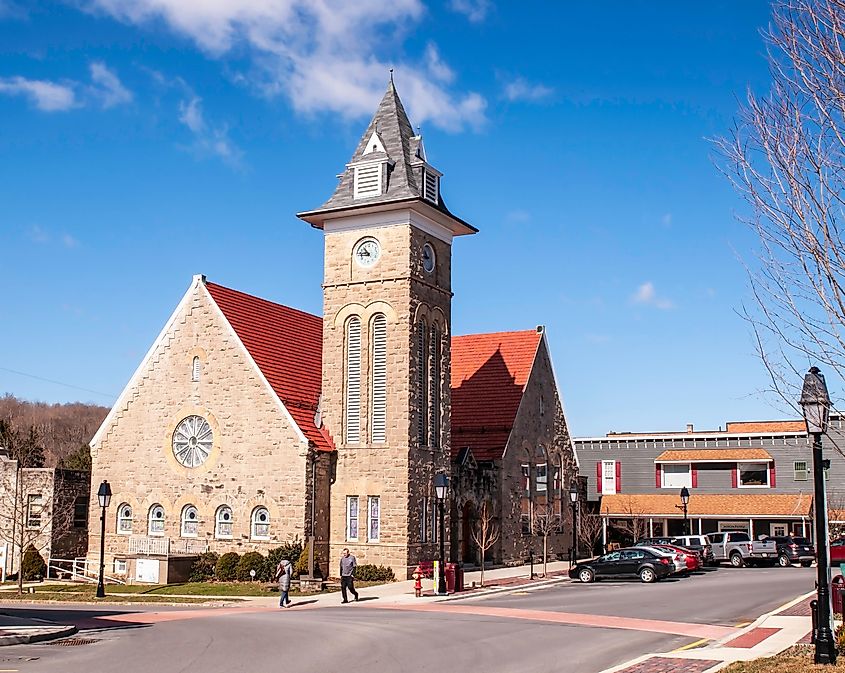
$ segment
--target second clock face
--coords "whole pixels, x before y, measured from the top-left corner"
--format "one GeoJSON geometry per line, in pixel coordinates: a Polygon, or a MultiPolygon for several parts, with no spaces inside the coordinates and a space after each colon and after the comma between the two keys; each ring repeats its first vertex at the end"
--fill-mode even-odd
{"type": "Polygon", "coordinates": [[[434,270],[436,261],[435,255],[433,247],[429,242],[423,245],[422,256],[423,269],[428,273],[430,273],[434,270]]]}
{"type": "Polygon", "coordinates": [[[362,240],[355,246],[353,255],[357,263],[363,267],[371,267],[377,262],[380,256],[380,244],[375,238],[367,238],[362,240]]]}

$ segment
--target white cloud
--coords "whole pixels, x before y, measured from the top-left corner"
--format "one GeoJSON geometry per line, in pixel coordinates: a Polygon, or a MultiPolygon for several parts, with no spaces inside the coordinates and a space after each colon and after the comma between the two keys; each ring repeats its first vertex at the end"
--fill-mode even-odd
{"type": "Polygon", "coordinates": [[[472,22],[479,22],[484,20],[491,6],[490,0],[451,0],[450,5],[453,11],[463,14],[472,22]]]}
{"type": "Polygon", "coordinates": [[[112,71],[102,62],[95,62],[90,65],[91,80],[96,86],[91,88],[94,96],[100,99],[103,107],[108,108],[131,102],[133,99],[133,93],[123,85],[117,75],[112,71]]]}
{"type": "Polygon", "coordinates": [[[506,221],[513,223],[528,223],[531,219],[531,215],[527,210],[516,209],[508,212],[505,217],[506,221]]]}
{"type": "Polygon", "coordinates": [[[68,248],[75,248],[79,246],[79,241],[75,238],[69,234],[63,234],[61,239],[64,246],[68,248]]]}
{"type": "Polygon", "coordinates": [[[15,19],[19,20],[26,19],[28,15],[27,11],[16,3],[11,0],[0,0],[0,18],[5,19],[15,19]]]}
{"type": "Polygon", "coordinates": [[[517,78],[505,84],[503,91],[504,97],[511,101],[523,101],[536,102],[546,99],[554,93],[554,89],[550,87],[540,84],[533,84],[518,76],[517,78]]]}
{"type": "Polygon", "coordinates": [[[71,86],[43,80],[33,80],[18,76],[13,77],[0,78],[0,93],[11,95],[23,95],[40,110],[50,112],[67,110],[75,107],[77,103],[74,91],[71,86]]]}
{"type": "Polygon", "coordinates": [[[661,220],[661,224],[666,228],[670,228],[672,226],[673,218],[672,213],[667,213],[662,216],[661,220]]]}
{"type": "Polygon", "coordinates": [[[446,88],[454,76],[435,49],[428,48],[420,61],[395,62],[386,54],[400,51],[402,37],[425,13],[421,0],[356,0],[234,0],[198,2],[179,0],[90,0],[84,5],[131,24],[152,25],[162,19],[172,30],[192,40],[201,50],[218,59],[235,50],[250,57],[252,68],[247,75],[249,83],[265,95],[285,94],[300,113],[333,112],[352,119],[371,114],[385,89],[389,67],[395,67],[397,85],[415,123],[429,122],[451,130],[484,124],[486,102],[478,93],[455,94],[446,88]]]}
{"type": "Polygon", "coordinates": [[[650,306],[662,310],[674,309],[674,303],[670,300],[658,296],[654,285],[651,281],[647,281],[639,286],[634,294],[631,298],[632,303],[650,306]]]}
{"type": "Polygon", "coordinates": [[[189,100],[179,102],[179,121],[191,131],[194,137],[194,143],[188,148],[199,157],[216,156],[235,168],[242,168],[243,152],[228,138],[228,129],[225,125],[217,126],[209,124],[205,118],[202,107],[202,99],[195,95],[189,100]]]}

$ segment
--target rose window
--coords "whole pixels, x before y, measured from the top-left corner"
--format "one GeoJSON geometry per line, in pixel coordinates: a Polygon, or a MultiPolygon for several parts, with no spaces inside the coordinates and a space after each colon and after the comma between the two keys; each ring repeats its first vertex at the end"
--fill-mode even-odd
{"type": "Polygon", "coordinates": [[[178,424],[173,435],[173,452],[178,462],[189,468],[194,468],[203,464],[211,452],[213,441],[213,432],[207,420],[199,416],[193,415],[185,418],[178,424]]]}

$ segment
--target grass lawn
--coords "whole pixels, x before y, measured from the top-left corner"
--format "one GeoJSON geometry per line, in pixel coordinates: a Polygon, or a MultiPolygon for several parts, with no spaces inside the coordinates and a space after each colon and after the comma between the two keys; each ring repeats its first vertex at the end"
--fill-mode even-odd
{"type": "Polygon", "coordinates": [[[7,601],[14,602],[48,601],[69,602],[81,602],[134,603],[166,603],[195,604],[207,602],[207,599],[201,597],[191,598],[175,598],[167,596],[152,596],[144,594],[138,595],[120,596],[108,595],[104,598],[96,599],[93,592],[58,592],[38,591],[40,592],[18,594],[14,592],[4,592],[0,597],[0,604],[7,601]]]}
{"type": "Polygon", "coordinates": [[[723,669],[720,673],[845,673],[845,658],[841,654],[836,665],[813,665],[813,647],[801,646],[796,646],[775,657],[765,658],[747,662],[737,662],[723,669]]]}

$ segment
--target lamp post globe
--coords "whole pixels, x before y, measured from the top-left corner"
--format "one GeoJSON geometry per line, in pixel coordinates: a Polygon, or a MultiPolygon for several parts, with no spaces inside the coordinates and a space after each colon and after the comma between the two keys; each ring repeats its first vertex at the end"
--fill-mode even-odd
{"type": "Polygon", "coordinates": [[[574,480],[570,483],[569,494],[572,510],[572,540],[570,550],[570,568],[577,559],[578,554],[577,539],[577,510],[579,495],[577,482],[574,480]]]}
{"type": "Polygon", "coordinates": [[[835,664],[837,656],[831,621],[830,585],[827,512],[824,479],[824,462],[822,448],[822,436],[827,430],[831,403],[824,377],[818,368],[813,366],[805,376],[801,396],[799,402],[802,408],[808,434],[812,436],[815,527],[817,558],[817,612],[814,661],[818,664],[835,664]]]}
{"type": "Polygon", "coordinates": [[[99,571],[98,585],[96,592],[96,597],[101,598],[105,597],[104,580],[104,547],[105,533],[106,509],[110,504],[112,494],[110,485],[108,481],[104,480],[100,485],[97,492],[98,500],[101,510],[101,518],[100,516],[101,525],[99,571]]]}
{"type": "Polygon", "coordinates": [[[690,534],[688,518],[688,505],[690,497],[689,491],[687,487],[682,487],[680,494],[680,498],[682,503],[684,519],[684,534],[688,535],[690,534]]]}
{"type": "Polygon", "coordinates": [[[449,486],[449,479],[447,475],[441,472],[436,475],[434,479],[434,488],[439,510],[439,526],[440,530],[439,541],[438,584],[437,595],[446,595],[447,591],[445,575],[445,502],[449,486]]]}

